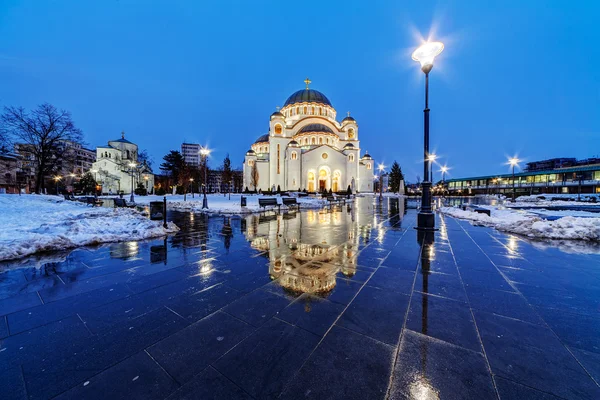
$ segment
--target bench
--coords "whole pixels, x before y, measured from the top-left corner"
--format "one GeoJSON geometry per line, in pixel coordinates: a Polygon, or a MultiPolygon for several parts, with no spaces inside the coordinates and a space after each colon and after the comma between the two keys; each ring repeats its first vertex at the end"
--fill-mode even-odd
{"type": "Polygon", "coordinates": [[[117,208],[131,208],[135,207],[135,204],[129,204],[125,199],[119,198],[115,198],[114,201],[114,207],[117,208]]]}
{"type": "Polygon", "coordinates": [[[340,204],[345,203],[345,199],[343,198],[337,198],[333,196],[327,196],[326,199],[330,206],[337,203],[340,204]]]}
{"type": "Polygon", "coordinates": [[[479,213],[485,214],[489,216],[491,216],[491,213],[489,209],[482,208],[478,207],[477,207],[473,209],[474,212],[479,213]]]}
{"type": "Polygon", "coordinates": [[[266,211],[266,207],[280,207],[280,205],[278,203],[276,198],[265,198],[261,199],[258,199],[259,207],[264,208],[266,211]]]}
{"type": "Polygon", "coordinates": [[[285,197],[283,198],[282,199],[283,205],[287,206],[288,207],[298,207],[299,209],[299,203],[298,203],[296,198],[289,197],[285,197]]]}
{"type": "Polygon", "coordinates": [[[95,198],[93,197],[85,197],[85,201],[86,205],[89,205],[93,207],[97,206],[99,207],[103,205],[103,201],[95,198]]]}

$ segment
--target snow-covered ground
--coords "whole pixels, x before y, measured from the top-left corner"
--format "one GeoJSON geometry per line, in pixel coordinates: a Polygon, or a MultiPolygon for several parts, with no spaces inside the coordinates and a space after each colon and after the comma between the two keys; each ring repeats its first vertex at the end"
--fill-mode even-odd
{"type": "Polygon", "coordinates": [[[440,212],[457,218],[469,220],[478,225],[493,227],[498,230],[522,235],[533,238],[557,239],[566,240],[583,240],[600,241],[600,218],[582,218],[570,216],[566,216],[552,221],[543,219],[539,216],[533,213],[509,209],[503,209],[492,206],[483,206],[491,211],[491,216],[468,210],[466,211],[456,207],[444,207],[440,208],[440,212]]]}
{"type": "MultiPolygon", "coordinates": [[[[174,210],[200,212],[231,214],[244,214],[262,211],[261,210],[258,203],[258,198],[278,198],[278,204],[282,204],[281,196],[271,196],[245,195],[247,202],[246,207],[241,207],[241,198],[242,194],[231,194],[231,200],[228,195],[218,194],[207,194],[208,210],[202,210],[202,201],[203,197],[200,193],[193,196],[187,194],[185,202],[183,195],[166,195],[168,209],[174,210]]],[[[321,208],[327,205],[326,199],[311,197],[301,197],[296,199],[302,209],[311,208],[321,208]]],[[[162,201],[164,196],[150,195],[146,196],[135,196],[135,203],[139,205],[146,205],[154,201],[162,201]]]]}
{"type": "Polygon", "coordinates": [[[42,251],[59,250],[85,245],[128,240],[138,240],[161,236],[178,230],[174,223],[169,223],[168,228],[163,228],[161,221],[152,221],[138,211],[130,209],[120,209],[86,206],[83,202],[67,201],[56,196],[2,194],[0,198],[0,260],[14,259],[42,251]]]}
{"type": "Polygon", "coordinates": [[[577,194],[545,194],[541,195],[522,196],[518,197],[514,203],[507,202],[505,205],[508,207],[539,207],[560,206],[597,207],[600,211],[600,195],[596,194],[581,194],[581,201],[577,201],[577,194]],[[592,202],[591,199],[596,199],[596,202],[592,202]],[[551,200],[553,199],[561,199],[559,200],[551,200]]]}

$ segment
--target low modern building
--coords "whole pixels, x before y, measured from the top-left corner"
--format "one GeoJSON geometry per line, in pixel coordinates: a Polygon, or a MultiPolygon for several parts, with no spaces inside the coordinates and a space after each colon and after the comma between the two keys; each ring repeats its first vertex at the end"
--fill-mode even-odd
{"type": "Polygon", "coordinates": [[[134,190],[140,182],[150,193],[154,185],[154,175],[149,167],[144,163],[138,165],[138,146],[125,138],[125,134],[123,133],[120,139],[109,141],[107,146],[101,146],[96,148],[96,156],[97,160],[92,165],[89,171],[94,174],[95,179],[102,188],[102,194],[116,194],[120,192],[124,194],[130,194],[133,186],[134,190]]]}
{"type": "MultiPolygon", "coordinates": [[[[574,159],[554,159],[537,162],[528,163],[528,169],[514,174],[514,185],[517,196],[530,194],[555,193],[573,194],[578,193],[600,193],[600,159],[592,159],[570,162],[574,159]],[[549,166],[556,165],[553,160],[567,160],[571,166],[543,169],[536,166],[545,165],[549,166]]],[[[452,194],[491,194],[495,193],[506,194],[512,193],[513,187],[513,173],[470,177],[465,178],[447,179],[445,183],[446,189],[452,194]]]]}

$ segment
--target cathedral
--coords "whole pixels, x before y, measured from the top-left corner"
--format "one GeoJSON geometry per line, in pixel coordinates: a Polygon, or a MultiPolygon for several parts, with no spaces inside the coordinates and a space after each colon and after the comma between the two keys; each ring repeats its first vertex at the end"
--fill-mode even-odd
{"type": "Polygon", "coordinates": [[[311,81],[307,78],[305,88],[294,93],[286,100],[283,107],[270,116],[269,132],[259,137],[246,153],[243,169],[244,186],[251,190],[266,190],[279,188],[283,191],[300,190],[305,189],[309,192],[320,192],[324,191],[345,192],[349,186],[353,192],[373,192],[374,161],[366,151],[361,158],[358,126],[357,121],[348,114],[340,123],[336,118],[336,111],[327,97],[322,93],[309,87],[311,81]]]}

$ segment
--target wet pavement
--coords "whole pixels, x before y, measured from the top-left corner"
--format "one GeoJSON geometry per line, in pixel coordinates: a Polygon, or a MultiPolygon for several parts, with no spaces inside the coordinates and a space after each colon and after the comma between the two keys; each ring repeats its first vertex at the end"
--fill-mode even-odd
{"type": "Polygon", "coordinates": [[[174,212],[170,216],[183,230],[164,240],[112,244],[0,264],[0,399],[119,399],[497,399],[600,399],[600,256],[595,247],[579,243],[577,247],[528,241],[451,218],[437,216],[438,231],[425,237],[413,229],[417,212],[394,199],[359,198],[355,206],[275,215],[226,217],[174,212]]]}

